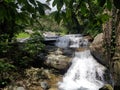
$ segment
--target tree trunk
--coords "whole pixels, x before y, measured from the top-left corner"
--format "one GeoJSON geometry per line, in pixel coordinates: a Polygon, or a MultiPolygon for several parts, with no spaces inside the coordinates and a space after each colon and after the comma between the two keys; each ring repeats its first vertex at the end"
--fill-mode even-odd
{"type": "Polygon", "coordinates": [[[106,12],[111,16],[113,17],[107,22],[107,23],[103,25],[104,41],[106,43],[104,43],[106,51],[105,52],[106,56],[105,58],[109,63],[109,68],[111,72],[113,79],[115,87],[115,89],[113,90],[120,90],[116,88],[118,88],[119,87],[120,89],[120,11],[119,9],[115,9],[115,10],[110,11],[112,12],[106,12]]]}

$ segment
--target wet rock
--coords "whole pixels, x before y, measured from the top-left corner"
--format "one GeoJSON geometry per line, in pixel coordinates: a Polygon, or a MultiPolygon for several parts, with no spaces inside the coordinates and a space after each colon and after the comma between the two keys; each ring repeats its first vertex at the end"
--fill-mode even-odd
{"type": "Polygon", "coordinates": [[[73,49],[63,49],[62,52],[63,50],[63,55],[67,56],[72,57],[73,53],[74,55],[75,50],[73,49]]]}

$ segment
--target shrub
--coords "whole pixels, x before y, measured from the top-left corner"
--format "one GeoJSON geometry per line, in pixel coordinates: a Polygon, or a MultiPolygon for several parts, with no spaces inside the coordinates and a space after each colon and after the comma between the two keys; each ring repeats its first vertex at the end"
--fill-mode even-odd
{"type": "Polygon", "coordinates": [[[45,45],[41,42],[43,42],[43,38],[40,32],[36,32],[32,34],[30,38],[25,44],[25,50],[30,53],[30,54],[34,56],[40,53],[41,50],[43,50],[45,45]]]}
{"type": "Polygon", "coordinates": [[[0,59],[0,88],[5,87],[9,82],[10,84],[11,78],[10,79],[12,72],[12,71],[16,70],[15,69],[14,65],[11,64],[6,62],[5,59],[0,59]]]}

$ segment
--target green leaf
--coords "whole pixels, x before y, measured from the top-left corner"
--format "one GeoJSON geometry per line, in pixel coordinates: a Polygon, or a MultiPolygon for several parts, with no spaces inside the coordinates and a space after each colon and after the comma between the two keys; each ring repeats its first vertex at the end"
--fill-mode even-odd
{"type": "Polygon", "coordinates": [[[43,6],[45,5],[41,3],[42,2],[37,1],[38,7],[35,8],[39,11],[39,12],[41,15],[45,15],[44,8],[43,6]]]}
{"type": "Polygon", "coordinates": [[[67,20],[65,12],[62,12],[61,14],[63,18],[64,22],[67,22],[67,20]]]}
{"type": "Polygon", "coordinates": [[[36,0],[29,0],[29,2],[33,4],[35,7],[37,5],[35,1],[36,0]]]}
{"type": "Polygon", "coordinates": [[[63,6],[63,0],[58,0],[57,9],[60,11],[63,6]]]}
{"type": "Polygon", "coordinates": [[[53,8],[56,4],[59,4],[57,3],[58,1],[59,0],[54,0],[52,4],[53,8]]]}
{"type": "Polygon", "coordinates": [[[109,20],[110,16],[107,14],[103,14],[101,17],[101,19],[103,23],[109,20]]]}
{"type": "Polygon", "coordinates": [[[54,0],[52,6],[55,7],[53,6],[57,5],[57,8],[59,12],[63,6],[63,0],[54,0]]]}
{"type": "Polygon", "coordinates": [[[44,4],[42,4],[44,8],[44,9],[48,9],[51,10],[51,9],[48,5],[44,4]]]}
{"type": "Polygon", "coordinates": [[[61,20],[61,16],[59,12],[57,11],[56,11],[52,13],[54,17],[58,24],[59,24],[61,20]]]}
{"type": "Polygon", "coordinates": [[[82,4],[81,7],[81,12],[83,15],[86,14],[87,10],[87,8],[85,4],[82,4]]]}
{"type": "Polygon", "coordinates": [[[112,9],[112,4],[111,0],[107,0],[107,6],[106,6],[109,11],[112,9]]]}
{"type": "Polygon", "coordinates": [[[66,11],[66,18],[69,18],[67,19],[71,18],[72,11],[70,10],[72,9],[67,8],[66,11]]]}

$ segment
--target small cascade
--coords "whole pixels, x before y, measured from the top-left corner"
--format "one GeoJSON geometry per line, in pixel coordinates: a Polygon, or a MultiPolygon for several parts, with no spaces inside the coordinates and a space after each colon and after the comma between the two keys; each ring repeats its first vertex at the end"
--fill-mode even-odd
{"type": "MultiPolygon", "coordinates": [[[[64,76],[62,81],[58,83],[59,90],[99,90],[99,88],[100,88],[107,82],[104,79],[104,75],[106,68],[107,67],[105,67],[96,61],[92,55],[91,56],[90,50],[86,49],[88,50],[78,51],[76,51],[72,61],[72,63],[66,74],[64,76]]],[[[84,38],[80,35],[66,35],[64,36],[59,38],[55,45],[61,48],[75,48],[88,47],[89,42],[88,41],[87,39],[82,39],[84,38]]]]}
{"type": "Polygon", "coordinates": [[[76,48],[83,47],[84,45],[84,47],[88,45],[88,40],[87,39],[83,39],[82,35],[80,34],[72,34],[70,35],[66,35],[58,38],[57,43],[56,41],[55,45],[61,48],[76,48]]]}
{"type": "Polygon", "coordinates": [[[75,56],[72,61],[72,65],[71,66],[63,78],[63,81],[61,82],[59,82],[59,90],[99,90],[99,88],[103,86],[105,84],[104,81],[104,77],[103,79],[104,72],[106,69],[105,67],[100,64],[94,59],[90,53],[90,51],[88,50],[86,50],[82,52],[75,52],[75,56]]]}

